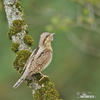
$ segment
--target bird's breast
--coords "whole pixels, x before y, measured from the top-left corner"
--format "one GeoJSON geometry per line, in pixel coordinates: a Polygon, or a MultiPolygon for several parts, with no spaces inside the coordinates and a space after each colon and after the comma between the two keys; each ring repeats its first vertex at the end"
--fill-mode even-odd
{"type": "Polygon", "coordinates": [[[50,54],[50,57],[48,61],[45,65],[42,70],[46,69],[48,67],[52,60],[52,54],[50,54]]]}
{"type": "Polygon", "coordinates": [[[52,59],[52,51],[48,49],[46,49],[41,51],[39,50],[37,54],[34,58],[34,61],[31,62],[30,69],[31,70],[33,74],[43,71],[50,63],[52,59]]]}

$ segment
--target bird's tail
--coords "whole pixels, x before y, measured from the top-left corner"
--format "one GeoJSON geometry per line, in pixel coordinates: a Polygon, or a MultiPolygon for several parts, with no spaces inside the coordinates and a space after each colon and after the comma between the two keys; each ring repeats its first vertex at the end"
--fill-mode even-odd
{"type": "Polygon", "coordinates": [[[26,77],[25,72],[18,81],[14,84],[13,88],[17,88],[25,79],[26,77]]]}

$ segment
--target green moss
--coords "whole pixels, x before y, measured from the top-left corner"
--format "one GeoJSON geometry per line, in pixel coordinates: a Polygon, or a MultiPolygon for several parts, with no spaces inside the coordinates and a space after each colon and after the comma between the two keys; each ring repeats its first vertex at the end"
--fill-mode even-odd
{"type": "Polygon", "coordinates": [[[8,34],[9,39],[11,39],[12,36],[17,34],[17,33],[14,27],[12,25],[9,29],[8,34]]]}
{"type": "Polygon", "coordinates": [[[25,30],[26,34],[30,33],[29,32],[28,26],[25,30]]]}
{"type": "Polygon", "coordinates": [[[32,82],[32,80],[26,79],[25,79],[27,83],[27,86],[31,86],[32,82]]]}
{"type": "Polygon", "coordinates": [[[39,80],[43,77],[42,75],[40,79],[38,78],[39,76],[38,77],[36,76],[37,79],[39,79],[38,82],[41,86],[43,83],[44,85],[48,84],[49,80],[50,81],[48,77],[44,77],[40,82],[39,80]]]}
{"type": "Polygon", "coordinates": [[[33,82],[32,78],[37,80],[34,81],[40,82],[39,81],[42,77],[40,73],[36,73],[38,74],[33,74],[31,79],[25,79],[27,83],[27,86],[31,86],[32,82],[33,82]]]}
{"type": "Polygon", "coordinates": [[[16,2],[15,5],[17,9],[21,12],[23,11],[21,2],[20,1],[20,0],[16,2]]]}
{"type": "Polygon", "coordinates": [[[39,73],[35,74],[34,77],[38,80],[36,81],[40,84],[39,85],[43,86],[41,85],[44,84],[44,87],[40,88],[41,89],[36,90],[35,94],[33,94],[34,99],[37,100],[63,100],[59,98],[59,95],[55,88],[54,83],[50,81],[48,77],[46,77],[42,80],[39,82],[39,81],[42,77],[43,76],[39,73]]]}
{"type": "Polygon", "coordinates": [[[32,46],[33,44],[33,40],[31,36],[29,35],[25,35],[24,38],[24,43],[28,45],[28,46],[32,46]]]}
{"type": "Polygon", "coordinates": [[[25,25],[25,21],[23,20],[14,20],[11,27],[9,28],[8,35],[11,40],[11,38],[12,36],[17,34],[17,33],[22,31],[22,26],[25,25]]]}
{"type": "Polygon", "coordinates": [[[18,10],[19,11],[15,14],[18,15],[20,12],[21,14],[21,16],[24,20],[24,15],[23,8],[21,2],[21,0],[19,0],[15,1],[12,5],[11,3],[10,6],[15,6],[18,10]]]}
{"type": "Polygon", "coordinates": [[[18,52],[17,51],[17,56],[13,64],[16,69],[20,72],[22,72],[23,68],[26,63],[27,60],[31,53],[30,51],[26,50],[22,50],[18,52]]]}
{"type": "Polygon", "coordinates": [[[14,20],[12,24],[13,24],[13,27],[17,30],[15,31],[20,32],[22,30],[22,26],[25,25],[25,21],[23,20],[14,20]]]}
{"type": "Polygon", "coordinates": [[[49,81],[45,81],[46,85],[45,83],[45,86],[40,89],[36,90],[35,94],[33,95],[35,100],[62,100],[58,98],[60,97],[59,96],[58,93],[54,87],[54,84],[53,83],[49,81]]]}
{"type": "Polygon", "coordinates": [[[11,50],[15,52],[16,53],[18,51],[19,43],[12,43],[11,50]]]}
{"type": "Polygon", "coordinates": [[[35,73],[37,74],[34,74],[34,76],[37,80],[38,82],[42,77],[43,76],[39,73],[35,73]]]}

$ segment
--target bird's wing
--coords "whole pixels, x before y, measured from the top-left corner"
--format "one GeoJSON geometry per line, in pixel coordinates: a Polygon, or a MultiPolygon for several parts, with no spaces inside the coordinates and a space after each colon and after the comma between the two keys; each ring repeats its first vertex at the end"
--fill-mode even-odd
{"type": "Polygon", "coordinates": [[[25,65],[21,74],[23,74],[27,67],[30,67],[28,66],[32,59],[34,60],[34,56],[37,54],[39,47],[35,49],[34,50],[28,59],[25,65]]]}
{"type": "Polygon", "coordinates": [[[18,81],[17,81],[13,87],[16,88],[23,82],[29,73],[27,72],[30,71],[26,69],[30,66],[31,61],[34,60],[34,57],[37,52],[38,52],[38,48],[34,50],[28,59],[23,70],[22,75],[18,81]]]}
{"type": "Polygon", "coordinates": [[[52,55],[50,54],[52,54],[51,51],[52,50],[45,50],[42,52],[41,53],[35,60],[36,60],[35,63],[35,67],[40,67],[38,68],[34,68],[34,73],[35,73],[42,70],[43,68],[44,70],[44,67],[48,64],[50,60],[52,55]]]}

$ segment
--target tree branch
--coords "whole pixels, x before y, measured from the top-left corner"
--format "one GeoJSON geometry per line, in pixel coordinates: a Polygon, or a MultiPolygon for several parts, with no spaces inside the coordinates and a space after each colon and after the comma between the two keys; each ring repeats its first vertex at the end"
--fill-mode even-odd
{"type": "MultiPolygon", "coordinates": [[[[5,0],[4,3],[5,7],[5,11],[7,16],[9,27],[8,35],[11,41],[12,41],[12,45],[11,49],[17,54],[16,58],[13,64],[14,64],[14,68],[20,73],[21,73],[26,62],[32,51],[31,47],[33,44],[33,40],[31,36],[29,35],[28,34],[28,26],[25,21],[24,16],[23,10],[22,7],[20,0],[5,0]]],[[[38,74],[32,75],[30,78],[26,79],[27,85],[32,88],[32,93],[35,100],[62,100],[58,98],[60,97],[59,96],[58,93],[55,88],[53,82],[52,83],[48,77],[43,79],[44,80],[39,81],[41,78],[42,76],[39,72],[38,74]]]]}

